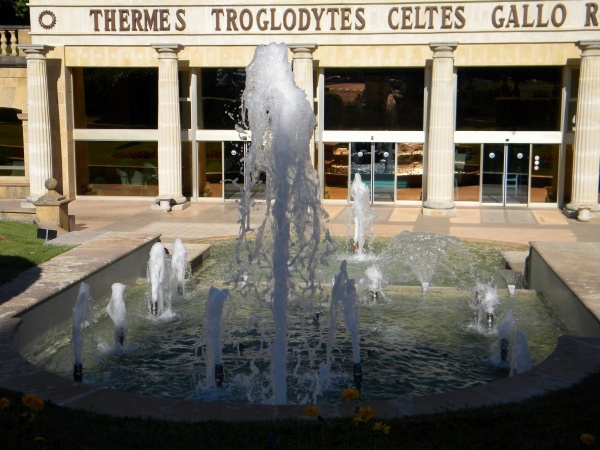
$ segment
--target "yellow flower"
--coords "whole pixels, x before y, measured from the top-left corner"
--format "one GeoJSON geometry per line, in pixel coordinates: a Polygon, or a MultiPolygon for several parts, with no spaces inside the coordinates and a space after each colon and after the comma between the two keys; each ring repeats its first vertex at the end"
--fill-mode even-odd
{"type": "Polygon", "coordinates": [[[318,407],[314,405],[307,405],[304,410],[307,416],[312,417],[319,417],[320,413],[318,407]]]}
{"type": "Polygon", "coordinates": [[[581,442],[586,445],[588,445],[590,446],[595,444],[595,438],[593,435],[585,433],[580,436],[581,442]]]}
{"type": "Polygon", "coordinates": [[[376,422],[373,427],[373,431],[381,431],[384,433],[382,434],[388,435],[390,431],[390,426],[381,422],[376,422]]]}
{"type": "Polygon", "coordinates": [[[8,408],[10,405],[10,400],[5,397],[0,397],[0,410],[2,410],[8,408]]]}
{"type": "Polygon", "coordinates": [[[22,401],[23,405],[24,405],[33,411],[41,411],[44,407],[44,403],[42,399],[37,396],[33,394],[28,394],[23,397],[22,401]]]}
{"type": "Polygon", "coordinates": [[[373,408],[369,406],[367,407],[359,407],[357,411],[358,416],[360,421],[364,422],[368,422],[370,420],[375,416],[375,412],[373,408]]]}
{"type": "Polygon", "coordinates": [[[359,398],[360,394],[358,390],[354,388],[347,388],[349,389],[344,389],[342,392],[342,397],[347,401],[355,400],[359,398]]]}

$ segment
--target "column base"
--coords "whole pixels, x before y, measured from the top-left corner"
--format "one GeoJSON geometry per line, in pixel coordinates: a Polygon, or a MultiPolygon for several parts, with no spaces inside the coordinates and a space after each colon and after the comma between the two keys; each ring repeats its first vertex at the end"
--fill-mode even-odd
{"type": "Polygon", "coordinates": [[[154,210],[166,212],[173,211],[181,211],[188,208],[190,204],[185,197],[160,196],[155,198],[155,203],[151,205],[151,209],[154,210]]]}
{"type": "Polygon", "coordinates": [[[569,203],[563,210],[563,214],[569,218],[575,218],[580,221],[586,222],[593,218],[600,218],[600,204],[596,203],[595,204],[591,203],[587,204],[579,203],[569,203]]]}
{"type": "Polygon", "coordinates": [[[427,200],[423,202],[422,214],[426,216],[454,217],[456,216],[456,210],[455,205],[453,201],[431,201],[427,200]]]}

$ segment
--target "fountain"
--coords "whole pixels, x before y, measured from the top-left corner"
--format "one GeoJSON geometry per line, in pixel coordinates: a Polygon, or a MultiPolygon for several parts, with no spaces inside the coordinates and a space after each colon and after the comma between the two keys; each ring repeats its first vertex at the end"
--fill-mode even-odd
{"type": "Polygon", "coordinates": [[[353,227],[353,251],[359,255],[363,255],[365,251],[365,245],[370,246],[373,239],[373,222],[376,216],[371,207],[370,190],[368,186],[363,182],[360,174],[355,172],[354,180],[349,191],[349,202],[352,201],[351,206],[351,214],[349,217],[349,228],[353,227]]]}
{"type": "Polygon", "coordinates": [[[504,269],[498,271],[497,274],[506,282],[507,288],[511,296],[515,296],[515,291],[517,287],[522,288],[523,283],[521,273],[513,270],[504,269]]]}
{"type": "Polygon", "coordinates": [[[112,283],[112,293],[110,301],[106,308],[107,313],[113,321],[114,325],[114,338],[115,346],[120,345],[122,348],[125,344],[128,327],[126,316],[126,307],[124,299],[124,293],[126,286],[121,283],[112,283]]]}
{"type": "Polygon", "coordinates": [[[493,331],[495,317],[494,316],[497,307],[499,303],[499,298],[497,288],[485,283],[477,282],[476,286],[473,290],[473,305],[478,314],[475,326],[477,330],[483,333],[493,331]]]}
{"type": "Polygon", "coordinates": [[[171,257],[171,267],[172,289],[171,287],[172,296],[178,295],[182,296],[185,295],[185,281],[188,274],[191,270],[187,261],[187,251],[181,239],[180,238],[176,238],[173,243],[173,251],[171,257]]]}
{"type": "Polygon", "coordinates": [[[89,315],[89,304],[88,300],[89,296],[89,285],[81,282],[75,306],[73,309],[72,324],[72,343],[74,359],[73,368],[73,375],[74,381],[81,382],[83,377],[83,349],[82,326],[89,315]]]}
{"type": "Polygon", "coordinates": [[[206,387],[222,387],[224,379],[224,370],[222,362],[222,358],[221,323],[224,303],[229,296],[229,290],[225,289],[220,290],[214,287],[209,290],[208,299],[205,306],[202,341],[206,344],[206,350],[203,350],[205,359],[206,369],[206,387]]]}
{"type": "Polygon", "coordinates": [[[290,65],[287,59],[287,45],[273,43],[266,46],[259,46],[252,61],[246,69],[246,86],[242,98],[242,117],[246,118],[252,135],[251,146],[245,157],[245,184],[240,202],[241,228],[237,253],[236,280],[244,292],[251,292],[259,302],[268,303],[274,318],[275,330],[271,345],[272,403],[285,405],[287,386],[287,308],[293,289],[292,274],[299,276],[303,280],[302,297],[306,299],[314,298],[320,289],[315,280],[315,268],[323,262],[323,257],[335,248],[325,225],[327,215],[320,202],[320,183],[310,157],[309,147],[315,124],[315,116],[305,93],[295,85],[290,65]],[[252,189],[261,179],[263,172],[266,176],[266,213],[256,232],[249,227],[252,204],[252,189]]]}
{"type": "Polygon", "coordinates": [[[155,316],[160,316],[169,311],[171,304],[171,297],[169,267],[167,264],[167,258],[165,249],[163,243],[157,242],[152,246],[148,263],[147,276],[151,289],[149,299],[149,309],[151,314],[155,316]]]}
{"type": "Polygon", "coordinates": [[[384,269],[384,274],[388,281],[403,284],[407,279],[398,279],[398,274],[411,274],[420,282],[423,292],[427,291],[435,273],[441,270],[451,273],[454,268],[448,257],[449,251],[461,251],[462,243],[460,239],[428,233],[420,233],[405,231],[392,238],[382,253],[381,258],[381,264],[384,269]]]}
{"type": "Polygon", "coordinates": [[[491,358],[497,365],[509,367],[509,375],[513,376],[531,369],[532,366],[531,357],[525,333],[521,330],[517,330],[516,321],[510,309],[501,321],[497,324],[497,339],[491,350],[491,358]]]}
{"type": "Polygon", "coordinates": [[[377,264],[372,264],[367,267],[363,273],[363,277],[361,277],[359,281],[360,297],[361,303],[366,304],[373,304],[381,297],[385,298],[384,289],[384,280],[383,273],[377,264]]]}
{"type": "MultiPolygon", "coordinates": [[[[331,385],[338,388],[347,384],[348,370],[334,367],[337,361],[344,363],[348,354],[352,355],[354,385],[376,399],[378,395],[402,395],[403,384],[416,384],[412,378],[419,371],[438,374],[441,361],[451,361],[451,386],[458,388],[481,381],[464,380],[456,361],[474,361],[472,355],[464,357],[462,339],[475,340],[459,327],[451,327],[446,323],[457,323],[468,314],[468,298],[452,295],[451,301],[433,289],[427,296],[392,293],[385,306],[375,302],[363,311],[357,309],[355,283],[348,275],[348,264],[344,260],[334,281],[331,298],[316,276],[336,247],[325,226],[327,216],[320,203],[318,178],[312,166],[308,149],[314,123],[314,115],[304,93],[294,85],[285,45],[260,46],[247,71],[247,84],[243,99],[243,114],[252,133],[252,145],[245,157],[245,182],[240,202],[241,227],[232,268],[232,290],[212,288],[189,296],[206,299],[202,337],[206,379],[195,386],[219,387],[220,395],[239,401],[235,391],[256,384],[255,393],[241,394],[250,402],[265,402],[278,405],[288,403],[288,391],[294,390],[293,403],[316,402],[325,387],[331,385]],[[250,215],[253,211],[252,187],[263,180],[266,175],[266,212],[257,229],[250,228],[250,215]],[[358,324],[364,322],[365,331],[360,338],[367,340],[370,371],[380,374],[379,379],[363,379],[358,324]],[[242,313],[244,328],[238,322],[228,329],[223,325],[222,313],[226,303],[242,313]],[[419,315],[419,322],[430,321],[425,334],[416,334],[405,318],[419,315]],[[346,325],[345,337],[336,342],[338,306],[342,306],[346,325]],[[330,302],[329,320],[319,321],[320,310],[330,302]],[[454,328],[452,337],[432,338],[432,331],[445,333],[454,328]],[[230,375],[236,365],[250,369],[247,373],[230,375]],[[259,378],[263,373],[270,373],[268,385],[259,378]],[[398,387],[389,386],[402,373],[398,387]],[[446,342],[461,342],[453,349],[446,342]],[[385,385],[384,394],[373,393],[385,385]],[[293,377],[294,385],[287,385],[293,377]]],[[[458,239],[415,233],[402,233],[391,240],[381,256],[380,262],[386,273],[373,264],[364,272],[370,292],[381,292],[390,272],[410,273],[420,281],[423,291],[427,291],[436,271],[453,267],[446,255],[462,244],[458,239]]],[[[163,288],[170,285],[170,270],[163,245],[158,243],[151,248],[148,271],[150,317],[135,315],[141,327],[165,325],[151,318],[170,312],[173,292],[163,288]]],[[[155,355],[158,338],[169,337],[161,347],[176,354],[177,367],[181,367],[181,341],[189,341],[189,332],[179,328],[179,319],[155,332],[150,350],[139,350],[143,359],[155,355]]],[[[482,372],[484,382],[494,376],[484,363],[475,370],[470,366],[468,372],[482,372]]],[[[178,318],[194,315],[200,306],[191,302],[191,312],[177,312],[178,318]]],[[[130,373],[122,383],[138,384],[130,373]]],[[[432,393],[429,386],[409,394],[432,393]]],[[[481,342],[489,350],[488,336],[482,336],[481,342]]],[[[364,250],[357,235],[358,253],[364,250]]],[[[172,379],[170,375],[161,372],[161,379],[172,379]]],[[[433,379],[433,392],[440,392],[433,379]]],[[[362,181],[359,176],[354,178],[358,186],[362,181]]],[[[103,366],[100,370],[104,377],[107,369],[103,366]]]]}
{"type": "Polygon", "coordinates": [[[356,388],[360,391],[362,383],[362,368],[360,362],[360,348],[358,318],[356,299],[357,295],[354,280],[348,278],[348,274],[346,268],[347,264],[344,260],[340,267],[340,272],[336,275],[332,291],[331,309],[336,308],[338,304],[342,303],[346,326],[350,333],[352,342],[353,356],[353,377],[356,388]]]}

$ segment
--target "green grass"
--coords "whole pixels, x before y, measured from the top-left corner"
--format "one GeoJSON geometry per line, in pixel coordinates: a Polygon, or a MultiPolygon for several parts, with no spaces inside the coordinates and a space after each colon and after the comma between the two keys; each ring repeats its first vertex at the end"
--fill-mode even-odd
{"type": "Polygon", "coordinates": [[[67,251],[74,247],[68,246],[53,246],[45,245],[44,239],[37,239],[37,225],[19,222],[3,221],[0,224],[0,284],[10,281],[23,271],[36,266],[58,255],[67,251]]]}
{"type": "Polygon", "coordinates": [[[570,388],[520,403],[440,414],[382,421],[391,427],[388,435],[372,430],[377,417],[369,422],[355,425],[351,419],[321,419],[302,417],[296,420],[248,422],[174,422],[135,418],[120,418],[48,404],[29,421],[20,416],[26,409],[21,403],[22,394],[0,389],[0,396],[9,399],[11,405],[0,411],[0,424],[1,448],[14,449],[161,449],[303,449],[428,449],[493,450],[497,449],[534,450],[561,450],[599,448],[599,442],[588,446],[581,442],[581,435],[588,434],[600,439],[600,372],[570,388]]]}

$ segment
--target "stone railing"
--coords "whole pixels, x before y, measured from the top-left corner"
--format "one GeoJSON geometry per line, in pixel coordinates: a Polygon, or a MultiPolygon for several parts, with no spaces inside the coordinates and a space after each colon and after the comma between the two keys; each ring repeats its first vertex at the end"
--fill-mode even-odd
{"type": "Polygon", "coordinates": [[[17,46],[19,44],[26,44],[31,43],[29,32],[29,26],[9,25],[0,25],[0,58],[15,56],[23,56],[25,55],[20,55],[17,46]]]}

